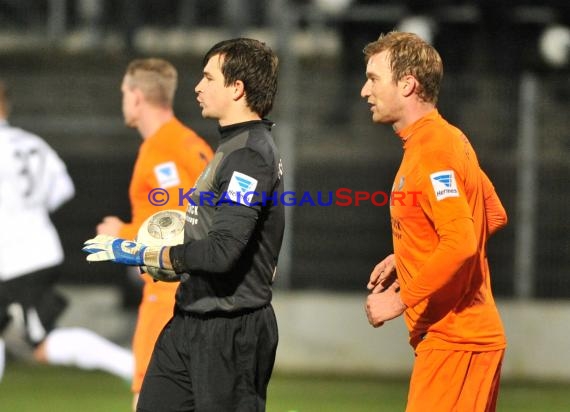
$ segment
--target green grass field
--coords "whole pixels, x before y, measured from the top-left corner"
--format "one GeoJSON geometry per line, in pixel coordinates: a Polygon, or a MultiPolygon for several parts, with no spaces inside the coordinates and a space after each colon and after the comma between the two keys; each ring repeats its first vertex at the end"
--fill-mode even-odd
{"type": "MultiPolygon", "coordinates": [[[[61,368],[38,366],[12,362],[8,364],[4,379],[0,385],[0,412],[114,412],[129,411],[131,398],[128,384],[115,377],[99,372],[87,372],[71,368],[61,368]]],[[[304,376],[287,376],[276,374],[272,380],[269,392],[268,412],[319,412],[404,411],[407,381],[402,379],[375,378],[304,376]]],[[[518,382],[504,382],[500,396],[498,412],[570,412],[570,384],[557,384],[518,382]]]]}

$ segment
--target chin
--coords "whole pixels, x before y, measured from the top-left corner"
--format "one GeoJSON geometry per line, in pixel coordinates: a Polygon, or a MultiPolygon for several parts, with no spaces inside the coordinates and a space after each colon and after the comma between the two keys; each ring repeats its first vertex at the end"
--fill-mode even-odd
{"type": "Polygon", "coordinates": [[[374,123],[383,124],[390,123],[390,121],[386,116],[382,116],[378,114],[374,114],[372,117],[372,119],[374,123]]]}
{"type": "Polygon", "coordinates": [[[136,128],[136,121],[132,119],[126,118],[124,118],[124,122],[125,126],[129,127],[130,128],[136,128]]]}
{"type": "Polygon", "coordinates": [[[209,119],[214,118],[211,113],[204,109],[201,113],[203,118],[205,119],[209,119]]]}

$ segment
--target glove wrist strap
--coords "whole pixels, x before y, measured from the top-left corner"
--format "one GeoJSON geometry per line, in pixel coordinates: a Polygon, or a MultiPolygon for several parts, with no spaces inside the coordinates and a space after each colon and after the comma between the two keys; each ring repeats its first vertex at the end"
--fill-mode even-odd
{"type": "Polygon", "coordinates": [[[144,264],[147,266],[155,267],[159,268],[163,268],[162,256],[162,252],[164,248],[164,246],[160,247],[148,247],[144,250],[143,257],[144,264]]]}

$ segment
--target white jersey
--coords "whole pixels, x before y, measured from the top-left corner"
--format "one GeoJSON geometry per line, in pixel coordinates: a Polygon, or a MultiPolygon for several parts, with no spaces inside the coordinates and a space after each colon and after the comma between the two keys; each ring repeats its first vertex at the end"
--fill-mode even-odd
{"type": "Polygon", "coordinates": [[[21,129],[12,127],[0,118],[0,280],[7,280],[62,263],[63,259],[63,251],[58,234],[48,215],[74,196],[74,186],[64,163],[47,143],[39,137],[21,129]]]}

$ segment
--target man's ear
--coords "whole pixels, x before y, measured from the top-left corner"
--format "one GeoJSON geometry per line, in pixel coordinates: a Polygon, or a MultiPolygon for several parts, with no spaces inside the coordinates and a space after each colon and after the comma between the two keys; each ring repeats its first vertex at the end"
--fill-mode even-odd
{"type": "Polygon", "coordinates": [[[135,98],[136,98],[135,103],[138,107],[145,99],[145,97],[141,89],[137,88],[134,89],[135,98]]]}
{"type": "Polygon", "coordinates": [[[239,80],[236,80],[232,86],[234,90],[233,93],[233,97],[235,101],[239,100],[241,98],[245,95],[245,87],[243,81],[239,80]]]}
{"type": "Polygon", "coordinates": [[[418,85],[417,79],[413,76],[411,75],[407,75],[403,77],[403,78],[400,82],[402,93],[404,97],[408,97],[412,95],[417,87],[418,85]]]}

